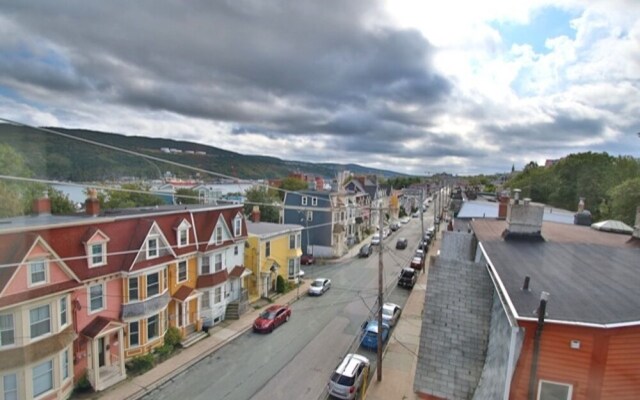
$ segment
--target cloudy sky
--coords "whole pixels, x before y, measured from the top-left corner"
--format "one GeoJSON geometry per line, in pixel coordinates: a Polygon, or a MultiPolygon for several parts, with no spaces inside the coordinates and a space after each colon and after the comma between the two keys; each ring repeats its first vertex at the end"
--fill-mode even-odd
{"type": "Polygon", "coordinates": [[[199,142],[246,154],[262,154],[303,161],[354,163],[420,175],[444,171],[461,174],[494,173],[574,152],[599,151],[640,157],[640,0],[482,0],[419,1],[415,0],[238,0],[46,1],[22,1],[0,4],[0,117],[28,124],[83,128],[199,142]]]}

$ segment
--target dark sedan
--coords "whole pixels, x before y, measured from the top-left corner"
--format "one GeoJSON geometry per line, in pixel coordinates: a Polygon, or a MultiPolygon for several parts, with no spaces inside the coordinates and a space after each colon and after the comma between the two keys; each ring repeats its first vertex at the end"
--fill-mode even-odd
{"type": "Polygon", "coordinates": [[[364,258],[369,257],[372,253],[373,249],[371,245],[367,243],[360,248],[358,255],[359,257],[364,258]]]}
{"type": "Polygon", "coordinates": [[[315,263],[315,258],[312,256],[314,255],[306,254],[304,255],[302,255],[300,259],[300,263],[303,265],[311,265],[315,263]]]}
{"type": "Polygon", "coordinates": [[[399,238],[396,243],[396,249],[406,249],[408,245],[408,239],[404,238],[399,238]]]}

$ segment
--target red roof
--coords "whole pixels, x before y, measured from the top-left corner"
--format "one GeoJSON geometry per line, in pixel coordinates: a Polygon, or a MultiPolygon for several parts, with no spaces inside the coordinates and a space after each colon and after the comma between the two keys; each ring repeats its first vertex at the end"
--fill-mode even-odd
{"type": "Polygon", "coordinates": [[[184,302],[194,290],[194,289],[187,286],[181,286],[178,290],[172,297],[177,300],[184,302]]]}
{"type": "Polygon", "coordinates": [[[203,288],[212,287],[220,284],[224,282],[228,279],[228,273],[226,269],[222,269],[224,270],[217,272],[213,274],[203,275],[198,277],[196,287],[199,288],[203,288]]]}
{"type": "Polygon", "coordinates": [[[107,318],[102,316],[98,316],[91,321],[82,331],[81,334],[88,337],[93,339],[99,335],[105,328],[111,324],[115,324],[122,327],[122,323],[110,318],[107,318]]]}
{"type": "Polygon", "coordinates": [[[47,285],[34,289],[14,294],[0,298],[0,307],[17,304],[33,299],[39,298],[47,295],[69,291],[77,287],[81,286],[81,283],[69,280],[65,282],[47,285]]]}
{"type": "Polygon", "coordinates": [[[240,277],[245,270],[245,267],[241,266],[235,266],[231,271],[229,274],[229,276],[233,278],[237,278],[240,277]]]}

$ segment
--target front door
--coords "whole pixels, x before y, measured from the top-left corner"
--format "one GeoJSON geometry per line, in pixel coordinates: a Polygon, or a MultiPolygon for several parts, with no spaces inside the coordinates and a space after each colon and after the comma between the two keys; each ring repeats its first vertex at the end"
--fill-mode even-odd
{"type": "Polygon", "coordinates": [[[106,365],[105,362],[105,344],[104,337],[102,337],[98,339],[98,363],[99,363],[98,367],[102,367],[106,365]]]}
{"type": "Polygon", "coordinates": [[[180,327],[183,326],[183,304],[181,303],[177,303],[178,315],[177,327],[178,326],[180,327]]]}

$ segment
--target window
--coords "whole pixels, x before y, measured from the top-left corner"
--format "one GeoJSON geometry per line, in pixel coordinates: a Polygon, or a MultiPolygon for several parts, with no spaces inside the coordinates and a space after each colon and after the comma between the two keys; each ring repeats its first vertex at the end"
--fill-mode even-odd
{"type": "Polygon", "coordinates": [[[128,279],[129,287],[129,301],[135,301],[139,300],[139,284],[138,277],[133,277],[128,279]]]}
{"type": "Polygon", "coordinates": [[[67,299],[68,298],[64,297],[60,299],[60,305],[59,303],[60,309],[60,326],[62,327],[66,325],[67,325],[68,320],[67,307],[67,299]]]}
{"type": "Polygon", "coordinates": [[[309,222],[313,220],[313,211],[309,211],[311,210],[307,211],[307,221],[309,221],[309,222]]]}
{"type": "Polygon", "coordinates": [[[139,344],[139,325],[138,321],[134,321],[136,322],[130,322],[129,325],[129,346],[131,347],[140,345],[139,344]]]}
{"type": "Polygon", "coordinates": [[[234,255],[238,255],[239,253],[239,249],[237,245],[235,246],[234,247],[234,255]]]}
{"type": "Polygon", "coordinates": [[[204,291],[203,294],[201,301],[201,305],[203,309],[209,309],[210,307],[210,292],[208,291],[204,291]]]}
{"type": "Polygon", "coordinates": [[[178,264],[177,282],[182,282],[187,280],[187,262],[185,261],[180,261],[178,264]]]}
{"type": "Polygon", "coordinates": [[[181,229],[179,230],[178,231],[178,246],[181,247],[188,245],[189,240],[188,239],[188,230],[186,229],[181,229]]]}
{"type": "Polygon", "coordinates": [[[52,389],[53,389],[53,363],[51,359],[37,366],[32,369],[32,376],[33,396],[36,397],[52,389]]]}
{"type": "Polygon", "coordinates": [[[216,227],[215,236],[215,243],[217,244],[221,244],[223,241],[223,231],[221,226],[217,226],[219,227],[216,227]]]}
{"type": "Polygon", "coordinates": [[[0,316],[0,346],[6,346],[11,345],[15,343],[15,336],[14,327],[13,314],[4,314],[0,316]]]}
{"type": "Polygon", "coordinates": [[[538,396],[538,400],[567,400],[571,399],[572,393],[572,386],[568,384],[558,383],[549,381],[541,380],[539,381],[538,396]]]}
{"type": "Polygon", "coordinates": [[[157,337],[158,336],[159,328],[158,324],[159,320],[159,315],[155,315],[150,317],[147,319],[147,339],[150,340],[157,337]]]}
{"type": "Polygon", "coordinates": [[[298,233],[296,236],[296,243],[295,248],[300,248],[301,246],[301,233],[298,233]]]}
{"type": "Polygon", "coordinates": [[[93,312],[101,310],[104,308],[104,299],[103,295],[104,293],[104,289],[102,284],[98,284],[96,285],[90,286],[89,291],[89,304],[90,312],[93,312]]]}
{"type": "Polygon", "coordinates": [[[271,250],[270,241],[267,241],[265,244],[265,255],[266,257],[270,257],[271,253],[271,250]]]}
{"type": "Polygon", "coordinates": [[[221,253],[219,254],[215,254],[214,257],[214,267],[215,272],[221,271],[223,266],[222,258],[222,254],[221,253]]]}
{"type": "Polygon", "coordinates": [[[67,349],[65,349],[62,354],[61,359],[61,369],[62,379],[64,380],[68,379],[69,375],[69,353],[67,349]]]}
{"type": "Polygon", "coordinates": [[[46,264],[45,260],[40,260],[38,261],[34,261],[29,264],[30,268],[30,285],[36,285],[46,283],[46,264]]]}
{"type": "Polygon", "coordinates": [[[296,236],[295,234],[291,234],[289,237],[289,248],[291,249],[295,249],[296,247],[296,236]]]}
{"type": "Polygon", "coordinates": [[[303,205],[307,205],[307,198],[306,196],[302,196],[301,200],[301,204],[303,205]]]}
{"type": "Polygon", "coordinates": [[[211,272],[210,267],[210,258],[209,256],[205,256],[201,258],[201,273],[204,274],[208,274],[211,272]]]}
{"type": "Polygon", "coordinates": [[[221,287],[216,287],[214,291],[214,303],[220,303],[222,300],[222,292],[221,287]]]}
{"type": "Polygon", "coordinates": [[[168,271],[167,269],[163,269],[163,277],[162,286],[163,290],[166,290],[168,286],[168,279],[167,274],[168,276],[168,271]]]}
{"type": "Polygon", "coordinates": [[[32,339],[49,333],[51,332],[50,319],[50,307],[48,304],[30,310],[30,336],[32,339]]]}
{"type": "Polygon", "coordinates": [[[234,220],[234,236],[241,236],[242,234],[242,220],[240,216],[237,216],[234,220]]]}
{"type": "Polygon", "coordinates": [[[90,252],[91,260],[90,267],[100,266],[105,264],[105,247],[106,247],[104,243],[100,243],[98,244],[94,244],[90,246],[90,252]]]}
{"type": "Polygon", "coordinates": [[[13,374],[3,375],[3,384],[4,400],[18,400],[17,382],[17,378],[15,373],[13,374]]]}
{"type": "Polygon", "coordinates": [[[158,294],[159,292],[159,273],[155,273],[151,274],[147,274],[147,297],[150,297],[158,294]]]}
{"type": "Polygon", "coordinates": [[[288,263],[289,275],[289,279],[294,279],[295,277],[295,264],[294,259],[289,259],[288,263]]]}
{"type": "Polygon", "coordinates": [[[312,203],[311,201],[312,206],[317,206],[318,202],[318,201],[317,197],[312,197],[312,203]]]}
{"type": "Polygon", "coordinates": [[[158,249],[158,239],[156,238],[149,238],[147,242],[147,258],[154,258],[158,257],[159,254],[158,249]]]}

